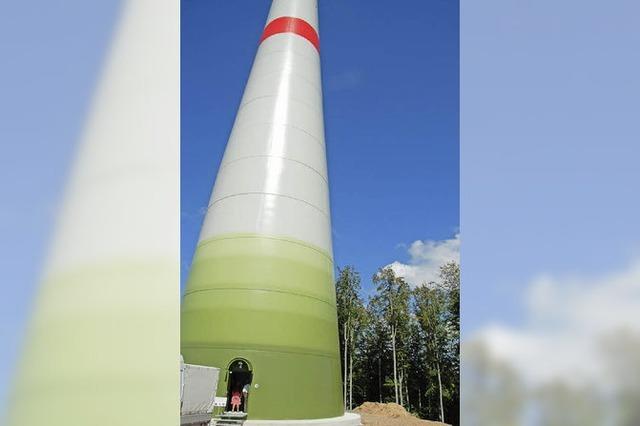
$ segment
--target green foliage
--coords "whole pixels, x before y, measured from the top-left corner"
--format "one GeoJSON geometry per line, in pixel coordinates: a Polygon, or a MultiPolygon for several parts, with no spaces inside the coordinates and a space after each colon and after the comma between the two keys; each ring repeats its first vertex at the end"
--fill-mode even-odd
{"type": "Polygon", "coordinates": [[[361,286],[360,277],[354,267],[348,266],[339,270],[336,288],[341,353],[344,364],[345,336],[346,331],[347,366],[347,384],[347,392],[353,400],[353,408],[365,401],[395,402],[395,388],[398,387],[405,408],[423,418],[437,420],[440,416],[440,392],[442,392],[443,409],[446,423],[459,424],[458,413],[459,409],[460,285],[460,269],[457,263],[451,262],[441,266],[438,282],[425,283],[412,289],[402,277],[398,277],[391,268],[382,268],[371,278],[376,291],[365,304],[359,295],[361,286]],[[393,347],[394,341],[396,356],[396,379],[394,382],[393,347]]]}

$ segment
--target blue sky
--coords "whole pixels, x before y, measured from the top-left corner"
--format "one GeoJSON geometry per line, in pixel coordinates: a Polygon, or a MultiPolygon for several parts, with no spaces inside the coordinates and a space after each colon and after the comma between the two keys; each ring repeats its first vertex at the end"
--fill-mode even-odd
{"type": "MultiPolygon", "coordinates": [[[[442,240],[452,238],[459,228],[458,53],[458,2],[446,0],[409,0],[397,2],[353,0],[349,1],[320,1],[319,11],[326,135],[330,184],[335,264],[339,266],[353,264],[362,274],[364,293],[368,293],[371,277],[377,268],[397,260],[408,261],[407,245],[417,240],[442,240]]],[[[213,182],[251,66],[270,5],[269,1],[223,1],[185,0],[182,6],[182,146],[181,154],[182,278],[186,278],[213,182]]]]}

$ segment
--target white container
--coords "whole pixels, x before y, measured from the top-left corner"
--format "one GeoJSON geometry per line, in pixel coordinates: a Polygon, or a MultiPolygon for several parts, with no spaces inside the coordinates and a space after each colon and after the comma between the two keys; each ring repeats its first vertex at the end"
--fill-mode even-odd
{"type": "Polygon", "coordinates": [[[196,424],[208,422],[211,418],[216,396],[216,392],[219,376],[219,368],[181,363],[181,402],[180,406],[181,420],[181,424],[196,424]]]}

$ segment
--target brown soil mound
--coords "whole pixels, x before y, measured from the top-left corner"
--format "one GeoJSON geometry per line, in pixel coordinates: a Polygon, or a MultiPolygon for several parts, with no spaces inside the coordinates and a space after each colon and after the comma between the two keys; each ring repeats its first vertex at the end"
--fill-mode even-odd
{"type": "Polygon", "coordinates": [[[432,425],[432,426],[445,425],[443,423],[424,420],[419,419],[408,412],[400,405],[393,403],[387,403],[365,402],[353,411],[361,415],[362,424],[366,426],[423,426],[432,425]]]}
{"type": "Polygon", "coordinates": [[[398,404],[390,403],[364,402],[361,406],[357,407],[354,411],[361,414],[369,414],[385,416],[394,418],[411,416],[411,414],[398,404]]]}

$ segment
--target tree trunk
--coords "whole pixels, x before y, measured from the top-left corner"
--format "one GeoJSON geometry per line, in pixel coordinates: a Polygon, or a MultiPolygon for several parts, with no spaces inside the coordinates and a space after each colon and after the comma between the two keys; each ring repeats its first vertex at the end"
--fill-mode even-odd
{"type": "Polygon", "coordinates": [[[411,408],[409,393],[408,381],[408,377],[405,377],[405,381],[404,379],[405,384],[405,388],[406,394],[405,392],[406,397],[406,401],[407,407],[410,412],[411,408]]]}
{"type": "Polygon", "coordinates": [[[419,385],[418,387],[418,398],[419,408],[420,412],[422,410],[421,397],[421,390],[419,385]]]}
{"type": "Polygon", "coordinates": [[[353,409],[352,405],[353,387],[353,350],[350,355],[350,362],[349,371],[350,369],[349,376],[349,410],[353,409]]]}
{"type": "Polygon", "coordinates": [[[400,396],[400,405],[404,407],[404,403],[403,394],[404,393],[403,386],[404,373],[402,369],[401,369],[399,373],[399,384],[398,384],[400,392],[399,394],[400,396]]]}
{"type": "Polygon", "coordinates": [[[444,414],[443,403],[442,386],[440,370],[439,362],[436,363],[437,369],[437,373],[439,389],[440,415],[441,422],[444,423],[444,414]]]}
{"type": "Polygon", "coordinates": [[[347,361],[348,347],[347,343],[348,329],[347,322],[348,324],[348,318],[344,325],[344,361],[343,365],[344,371],[343,396],[343,402],[344,408],[346,411],[347,403],[347,361]]]}
{"type": "Polygon", "coordinates": [[[399,404],[398,385],[397,373],[396,354],[395,333],[395,329],[392,325],[391,333],[392,339],[393,366],[394,381],[395,401],[396,404],[399,404]]]}
{"type": "Polygon", "coordinates": [[[382,403],[382,397],[381,388],[382,390],[381,381],[381,358],[379,353],[378,360],[378,369],[379,395],[379,402],[382,403]]]}

